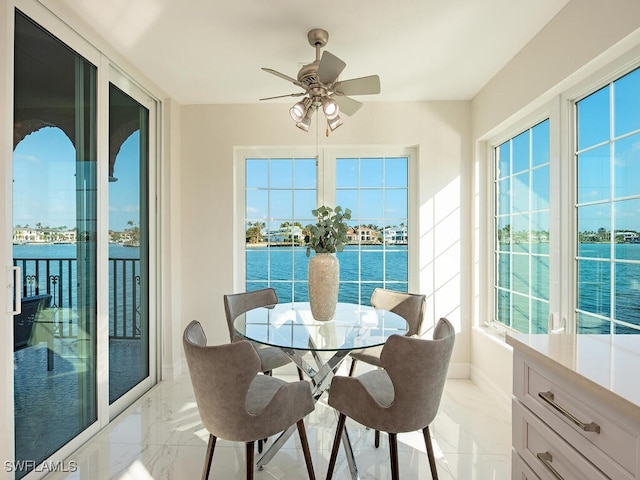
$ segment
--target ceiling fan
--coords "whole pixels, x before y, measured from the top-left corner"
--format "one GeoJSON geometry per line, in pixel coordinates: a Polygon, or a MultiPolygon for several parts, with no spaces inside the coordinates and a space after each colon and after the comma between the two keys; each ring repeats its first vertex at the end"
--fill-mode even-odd
{"type": "Polygon", "coordinates": [[[321,49],[326,45],[329,36],[327,31],[320,29],[313,29],[308,32],[308,40],[310,44],[316,51],[316,58],[313,62],[303,66],[299,71],[296,79],[269,68],[261,68],[266,72],[288,81],[305,90],[298,93],[263,98],[259,100],[268,100],[287,97],[305,97],[290,108],[290,114],[297,127],[308,132],[313,112],[321,108],[326,116],[328,128],[332,131],[342,124],[340,113],[350,116],[358,111],[362,103],[349,97],[352,95],[380,94],[380,84],[379,77],[375,75],[339,81],[338,78],[347,64],[326,50],[320,54],[321,49]]]}

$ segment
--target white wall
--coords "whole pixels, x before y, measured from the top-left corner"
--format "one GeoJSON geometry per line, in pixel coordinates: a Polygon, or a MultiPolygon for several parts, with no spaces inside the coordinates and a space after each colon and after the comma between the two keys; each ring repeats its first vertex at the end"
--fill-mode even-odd
{"type": "MultiPolygon", "coordinates": [[[[474,224],[479,228],[474,232],[477,256],[472,260],[478,269],[474,287],[474,323],[479,326],[490,316],[487,299],[492,293],[485,274],[489,267],[487,252],[492,250],[487,229],[492,223],[487,179],[487,150],[483,140],[495,134],[539,108],[564,90],[601,68],[639,43],[640,3],[636,0],[572,0],[528,43],[481,91],[472,101],[472,129],[476,156],[473,168],[477,175],[476,182],[477,188],[473,199],[478,213],[474,224]]],[[[500,396],[508,398],[511,388],[511,349],[484,328],[475,328],[472,333],[472,378],[479,384],[487,386],[500,396]]]]}
{"type": "MultiPolygon", "coordinates": [[[[469,253],[470,223],[469,201],[466,196],[470,190],[470,176],[464,167],[470,164],[470,102],[387,103],[366,102],[356,116],[344,118],[344,124],[327,138],[321,130],[319,145],[389,145],[416,146],[419,151],[419,180],[420,292],[428,295],[427,323],[446,315],[456,324],[458,335],[452,370],[467,375],[470,356],[470,307],[466,292],[470,283],[469,253]]],[[[181,110],[182,274],[182,326],[195,318],[201,321],[212,343],[227,343],[228,337],[222,301],[223,294],[234,292],[233,275],[233,226],[234,174],[233,149],[237,146],[316,146],[315,117],[309,133],[305,133],[295,127],[288,114],[289,103],[255,105],[184,105],[181,110]]]]}
{"type": "Polygon", "coordinates": [[[533,108],[573,82],[594,61],[640,27],[640,3],[636,0],[571,0],[472,100],[472,118],[473,138],[477,140],[513,116],[533,108]]]}
{"type": "Polygon", "coordinates": [[[161,338],[162,343],[157,360],[162,367],[162,379],[174,378],[182,372],[183,363],[181,310],[182,306],[180,293],[182,276],[181,259],[179,254],[181,250],[180,218],[181,194],[181,172],[180,105],[168,98],[163,101],[162,121],[163,129],[161,156],[160,183],[162,192],[160,209],[161,213],[161,254],[163,270],[160,282],[160,300],[161,306],[159,322],[159,329],[162,333],[161,338]]]}

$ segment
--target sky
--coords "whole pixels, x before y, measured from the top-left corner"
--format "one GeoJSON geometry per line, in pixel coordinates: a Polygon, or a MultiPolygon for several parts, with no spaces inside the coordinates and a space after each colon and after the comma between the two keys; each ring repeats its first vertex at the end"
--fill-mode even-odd
{"type": "MultiPolygon", "coordinates": [[[[578,208],[578,231],[596,231],[600,228],[611,229],[611,216],[615,222],[615,229],[640,230],[640,98],[640,68],[577,102],[578,142],[577,173],[578,178],[577,201],[585,206],[578,208]],[[619,140],[607,143],[612,133],[619,140]],[[615,198],[623,201],[609,202],[612,191],[615,198]],[[616,179],[611,190],[611,178],[616,179]]],[[[46,127],[28,136],[18,144],[14,153],[13,224],[25,226],[75,227],[75,151],[73,145],[59,128],[46,127]]],[[[278,218],[311,218],[310,211],[316,207],[315,192],[316,176],[315,159],[273,162],[268,166],[256,159],[252,167],[247,166],[247,217],[255,219],[278,218]],[[271,192],[259,191],[268,178],[271,192]],[[271,206],[271,212],[264,211],[266,204],[271,206]]],[[[389,189],[384,195],[375,187],[403,186],[407,173],[406,168],[386,168],[384,160],[372,158],[358,160],[346,159],[338,160],[336,204],[352,210],[354,222],[387,218],[391,221],[406,218],[406,193],[398,190],[395,201],[389,189]]],[[[139,226],[138,134],[136,131],[123,145],[116,159],[114,175],[119,181],[109,183],[109,230],[123,231],[130,221],[139,226]]],[[[549,208],[549,185],[542,185],[533,177],[522,178],[524,193],[533,182],[534,203],[521,211],[549,208]]],[[[534,127],[533,159],[537,161],[537,152],[549,149],[548,128],[537,135],[534,127]]],[[[518,195],[518,180],[514,174],[512,194],[515,208],[525,194],[518,195]]],[[[527,158],[529,154],[519,155],[514,151],[513,170],[518,171],[516,156],[527,158]]],[[[514,138],[514,150],[519,143],[514,138]]]]}
{"type": "MultiPolygon", "coordinates": [[[[403,156],[380,158],[337,158],[336,163],[336,182],[335,205],[351,210],[351,220],[346,222],[348,225],[373,224],[382,227],[407,223],[408,212],[407,208],[408,158],[403,156]]],[[[317,222],[310,212],[319,206],[317,200],[316,186],[319,182],[316,178],[316,158],[257,158],[246,160],[246,204],[248,221],[263,221],[270,228],[277,228],[283,222],[292,218],[304,225],[317,222]]]]}
{"type": "MultiPolygon", "coordinates": [[[[578,232],[623,230],[640,231],[640,138],[640,69],[637,69],[578,101],[576,110],[577,142],[576,172],[577,178],[575,193],[570,196],[578,202],[577,216],[578,232]]],[[[537,215],[543,230],[548,230],[550,189],[549,166],[537,167],[549,162],[549,121],[538,124],[531,129],[533,141],[529,144],[529,130],[500,146],[499,183],[499,214],[520,213],[511,219],[501,218],[501,224],[513,222],[514,231],[527,229],[528,217],[537,215]],[[546,210],[546,220],[543,214],[546,210]]]]}
{"type": "MultiPolygon", "coordinates": [[[[14,152],[13,177],[13,225],[35,227],[39,222],[42,226],[74,228],[76,224],[76,183],[75,147],[60,129],[52,127],[46,127],[29,135],[18,144],[14,152]]],[[[109,230],[122,231],[129,227],[128,222],[133,221],[135,225],[139,225],[139,184],[138,153],[139,135],[136,131],[124,143],[116,159],[114,174],[118,181],[108,183],[109,191],[109,230]]]]}

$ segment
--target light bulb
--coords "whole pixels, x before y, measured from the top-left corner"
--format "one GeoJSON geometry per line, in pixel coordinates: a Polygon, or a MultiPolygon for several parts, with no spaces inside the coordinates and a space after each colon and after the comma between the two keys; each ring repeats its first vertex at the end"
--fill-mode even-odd
{"type": "Polygon", "coordinates": [[[292,119],[296,122],[301,122],[303,119],[305,114],[306,106],[303,101],[302,101],[295,103],[291,108],[289,112],[292,119]]]}
{"type": "Polygon", "coordinates": [[[341,125],[344,124],[339,116],[340,115],[336,115],[335,118],[327,120],[329,128],[333,131],[341,125]]]}
{"type": "Polygon", "coordinates": [[[338,105],[334,99],[327,97],[323,102],[323,110],[325,115],[330,121],[339,115],[339,109],[338,105]]]}

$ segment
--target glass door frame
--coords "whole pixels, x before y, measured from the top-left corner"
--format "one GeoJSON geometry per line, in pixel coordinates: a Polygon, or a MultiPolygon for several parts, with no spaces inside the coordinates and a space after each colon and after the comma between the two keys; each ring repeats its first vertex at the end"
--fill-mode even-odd
{"type": "MultiPolygon", "coordinates": [[[[14,432],[13,351],[13,315],[12,310],[14,281],[11,268],[13,256],[11,241],[12,233],[13,118],[14,58],[14,32],[15,12],[17,8],[65,44],[97,67],[97,114],[98,168],[97,175],[98,193],[97,298],[97,330],[98,334],[97,355],[97,421],[54,453],[47,461],[63,461],[160,379],[160,300],[156,292],[161,291],[159,235],[160,225],[157,208],[160,188],[159,159],[160,155],[160,132],[162,103],[158,96],[129,77],[108,58],[75,30],[36,0],[16,0],[0,3],[0,23],[4,28],[0,29],[0,60],[4,73],[0,80],[0,111],[5,121],[0,123],[5,126],[0,132],[0,180],[4,208],[0,208],[0,247],[0,260],[5,288],[0,298],[0,304],[5,320],[0,328],[0,345],[4,345],[0,370],[0,428],[6,432],[14,432]],[[108,94],[110,81],[149,109],[149,173],[147,194],[149,223],[149,376],[110,406],[108,391],[108,328],[109,315],[108,298],[108,220],[109,216],[108,187],[108,121],[109,101],[108,94]]],[[[13,435],[0,436],[0,457],[7,461],[16,457],[13,435]]],[[[7,471],[3,462],[0,472],[0,479],[13,478],[13,473],[7,471]]],[[[27,478],[38,478],[37,472],[32,472],[27,478]]]]}
{"type": "MultiPolygon", "coordinates": [[[[158,151],[159,102],[148,92],[113,64],[106,60],[109,76],[99,83],[99,109],[104,115],[101,119],[99,134],[99,185],[103,186],[103,190],[99,192],[99,221],[98,233],[100,238],[105,240],[105,244],[99,244],[98,251],[99,266],[98,281],[99,285],[108,285],[109,279],[108,260],[109,202],[108,182],[109,172],[109,124],[107,115],[109,110],[109,84],[111,83],[148,110],[148,182],[146,211],[148,216],[148,292],[149,348],[148,352],[149,376],[110,405],[108,403],[108,393],[109,387],[108,376],[99,380],[101,389],[106,389],[106,406],[99,396],[99,406],[108,408],[108,418],[112,419],[154,385],[159,377],[158,372],[158,298],[157,293],[159,284],[157,239],[159,229],[155,198],[158,187],[157,163],[158,151]]],[[[109,323],[109,296],[107,288],[100,288],[98,294],[98,319],[99,331],[107,333],[98,337],[98,356],[103,365],[108,365],[109,349],[108,327],[109,323]]],[[[103,395],[103,390],[99,390],[99,395],[103,395]]]]}
{"type": "MultiPolygon", "coordinates": [[[[0,244],[0,264],[2,268],[2,279],[5,287],[0,296],[0,309],[3,321],[0,330],[0,353],[3,357],[0,363],[0,428],[4,432],[13,432],[15,427],[14,418],[13,337],[13,294],[14,277],[11,267],[13,263],[13,251],[12,244],[8,239],[12,238],[12,188],[13,126],[14,42],[14,2],[1,2],[0,7],[0,36],[5,35],[0,44],[0,67],[4,74],[0,76],[0,125],[7,126],[0,129],[0,191],[2,196],[0,212],[0,238],[5,239],[0,244]]],[[[15,459],[15,447],[12,435],[0,435],[0,456],[4,459],[15,459]]],[[[2,468],[0,478],[14,478],[2,468]]]]}

